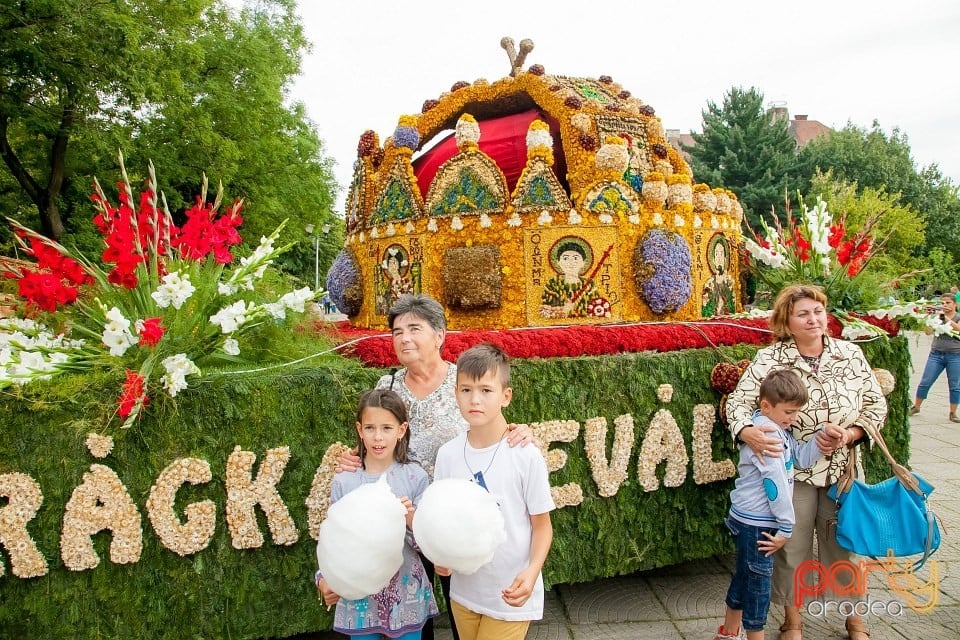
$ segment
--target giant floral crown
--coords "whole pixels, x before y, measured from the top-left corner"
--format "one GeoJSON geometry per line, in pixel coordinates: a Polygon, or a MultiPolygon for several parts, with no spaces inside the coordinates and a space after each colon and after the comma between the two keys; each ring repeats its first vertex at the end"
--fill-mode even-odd
{"type": "Polygon", "coordinates": [[[520,63],[533,44],[524,40],[518,57],[509,38],[501,41],[511,58],[512,75],[496,81],[457,82],[437,99],[426,99],[419,115],[402,115],[392,136],[382,146],[373,131],[361,135],[346,207],[347,235],[344,248],[329,271],[327,285],[335,302],[358,326],[384,327],[391,304],[403,293],[422,292],[435,296],[447,309],[450,328],[494,328],[586,324],[647,320],[691,320],[738,311],[741,207],[731,192],[694,183],[690,166],[666,140],[664,128],[654,110],[604,75],[595,80],[547,74],[540,64],[521,72],[520,63]],[[427,150],[449,128],[455,131],[427,150]]]}

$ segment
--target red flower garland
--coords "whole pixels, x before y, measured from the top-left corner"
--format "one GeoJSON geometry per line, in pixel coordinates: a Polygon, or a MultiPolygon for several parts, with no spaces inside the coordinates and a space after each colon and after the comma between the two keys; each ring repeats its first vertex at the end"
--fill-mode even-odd
{"type": "MultiPolygon", "coordinates": [[[[662,352],[725,345],[743,344],[766,345],[774,340],[766,319],[731,319],[727,320],[683,323],[649,323],[629,325],[600,325],[490,331],[470,331],[448,332],[442,354],[445,359],[453,361],[465,350],[480,343],[489,342],[497,345],[513,358],[541,358],[589,356],[648,351],[662,352]]],[[[330,331],[340,343],[358,340],[344,349],[344,354],[357,358],[368,366],[389,367],[398,365],[390,334],[355,328],[347,322],[340,322],[330,331]]],[[[883,329],[892,336],[897,334],[899,329],[895,321],[864,316],[863,320],[883,329]]],[[[843,327],[832,315],[827,323],[830,334],[838,338],[843,327]]]]}

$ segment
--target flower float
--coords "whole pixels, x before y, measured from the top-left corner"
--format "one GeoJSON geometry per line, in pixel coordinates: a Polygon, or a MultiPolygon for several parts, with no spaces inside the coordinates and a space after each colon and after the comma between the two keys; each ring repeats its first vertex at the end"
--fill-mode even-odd
{"type": "Polygon", "coordinates": [[[3,275],[16,280],[26,316],[0,320],[0,388],[48,379],[60,373],[85,371],[97,367],[117,370],[123,377],[115,411],[128,427],[152,398],[165,394],[173,398],[202,372],[198,363],[237,360],[242,353],[239,339],[261,323],[282,321],[289,312],[300,313],[317,294],[306,287],[267,300],[257,289],[266,270],[288,246],[275,247],[283,224],[234,265],[233,249],[241,242],[242,200],[220,211],[221,195],[208,202],[206,180],[182,227],[176,226],[158,188],[152,165],[143,192],[136,198],[120,158],[123,179],[119,184],[119,205],[113,205],[97,182],[92,200],[98,212],[93,221],[103,238],[102,263],[83,256],[9,218],[23,252],[35,259],[33,266],[7,266],[3,275]]]}
{"type": "MultiPolygon", "coordinates": [[[[793,216],[789,206],[786,212],[786,225],[775,215],[772,227],[762,220],[762,233],[750,229],[753,238],[745,238],[744,245],[749,254],[753,270],[766,290],[774,295],[787,284],[808,283],[820,286],[828,298],[832,311],[843,312],[863,308],[860,294],[862,290],[861,279],[871,261],[883,247],[886,239],[876,239],[876,225],[883,212],[874,213],[855,231],[848,230],[844,215],[835,220],[824,201],[818,197],[816,205],[809,207],[800,199],[801,212],[799,217],[793,216]]],[[[718,200],[718,211],[722,200],[718,200]]]]}

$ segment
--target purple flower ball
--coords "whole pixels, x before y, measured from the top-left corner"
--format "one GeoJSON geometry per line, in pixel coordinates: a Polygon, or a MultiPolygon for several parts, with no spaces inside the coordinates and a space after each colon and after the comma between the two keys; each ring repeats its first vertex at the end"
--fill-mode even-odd
{"type": "Polygon", "coordinates": [[[638,264],[637,277],[642,296],[653,311],[658,315],[677,311],[687,302],[692,293],[691,254],[690,248],[684,238],[676,233],[659,230],[650,230],[637,246],[636,256],[638,264]]]}

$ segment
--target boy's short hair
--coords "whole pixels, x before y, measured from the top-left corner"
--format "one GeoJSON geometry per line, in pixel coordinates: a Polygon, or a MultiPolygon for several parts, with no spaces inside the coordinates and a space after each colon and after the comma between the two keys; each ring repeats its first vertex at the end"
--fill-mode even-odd
{"type": "Polygon", "coordinates": [[[759,389],[759,400],[766,400],[772,404],[777,405],[784,402],[801,406],[805,405],[809,398],[808,390],[796,369],[785,368],[771,371],[762,382],[759,389]]]}
{"type": "Polygon", "coordinates": [[[495,371],[504,388],[510,387],[510,363],[509,358],[502,349],[490,343],[484,343],[475,346],[462,353],[457,362],[457,373],[468,377],[474,380],[478,380],[491,371],[495,371]]]}

